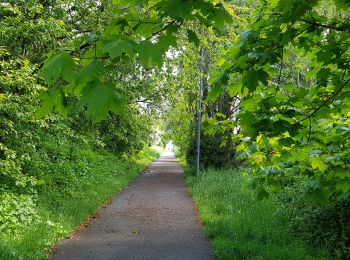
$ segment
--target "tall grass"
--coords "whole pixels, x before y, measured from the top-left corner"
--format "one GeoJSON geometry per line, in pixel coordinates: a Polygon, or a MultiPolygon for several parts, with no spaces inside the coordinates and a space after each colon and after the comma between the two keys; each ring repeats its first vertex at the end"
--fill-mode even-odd
{"type": "Polygon", "coordinates": [[[237,170],[204,170],[199,177],[187,176],[187,182],[193,197],[197,205],[200,217],[205,227],[205,232],[207,237],[212,243],[214,254],[217,259],[324,259],[328,259],[327,250],[320,248],[312,248],[302,241],[294,237],[287,227],[290,220],[290,216],[288,206],[284,205],[273,197],[267,200],[258,201],[252,191],[243,188],[245,179],[237,170]]]}

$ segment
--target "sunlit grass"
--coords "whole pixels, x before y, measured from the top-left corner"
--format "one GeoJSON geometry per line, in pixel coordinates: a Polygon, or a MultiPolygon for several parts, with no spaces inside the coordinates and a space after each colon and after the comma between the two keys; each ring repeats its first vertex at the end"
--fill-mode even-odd
{"type": "Polygon", "coordinates": [[[199,177],[188,176],[187,181],[199,211],[200,217],[205,227],[206,236],[212,243],[214,254],[217,259],[328,259],[327,250],[319,248],[311,248],[304,242],[293,237],[287,227],[289,220],[288,208],[273,197],[268,200],[258,201],[252,191],[243,189],[244,178],[237,170],[204,170],[199,177]]]}

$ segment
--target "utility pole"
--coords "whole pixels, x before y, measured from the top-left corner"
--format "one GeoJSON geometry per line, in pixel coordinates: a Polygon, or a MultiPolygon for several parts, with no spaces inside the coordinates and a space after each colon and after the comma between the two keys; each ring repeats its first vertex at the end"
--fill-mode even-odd
{"type": "Polygon", "coordinates": [[[200,63],[199,61],[200,68],[199,66],[200,74],[200,79],[199,98],[198,107],[197,118],[198,122],[197,131],[197,137],[196,166],[196,176],[198,176],[200,172],[200,146],[201,134],[202,108],[203,88],[203,61],[204,63],[203,57],[204,49],[205,48],[201,47],[200,52],[200,63]]]}

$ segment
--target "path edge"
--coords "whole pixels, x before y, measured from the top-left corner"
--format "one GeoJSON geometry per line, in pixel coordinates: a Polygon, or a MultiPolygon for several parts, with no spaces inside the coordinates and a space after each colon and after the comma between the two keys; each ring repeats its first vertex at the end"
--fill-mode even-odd
{"type": "Polygon", "coordinates": [[[215,259],[214,252],[212,244],[212,242],[206,234],[205,230],[205,226],[203,223],[199,213],[198,206],[196,202],[193,197],[192,193],[190,190],[186,180],[186,176],[184,168],[181,164],[177,157],[175,157],[177,162],[180,166],[183,173],[183,177],[185,182],[186,191],[188,194],[191,200],[194,207],[195,213],[196,221],[201,227],[203,231],[204,236],[206,241],[209,245],[211,253],[212,258],[215,259]]]}
{"type": "MultiPolygon", "coordinates": [[[[100,216],[100,212],[103,210],[112,203],[114,199],[115,199],[123,192],[138,178],[142,175],[145,174],[150,167],[155,161],[159,159],[161,155],[159,155],[158,158],[153,159],[145,168],[138,173],[133,180],[129,181],[127,185],[122,189],[113,194],[113,195],[98,207],[94,212],[87,216],[83,222],[75,227],[65,238],[59,240],[53,244],[49,252],[47,259],[51,259],[53,257],[51,256],[55,254],[56,247],[59,242],[66,239],[73,239],[78,236],[82,232],[90,225],[93,219],[101,217],[100,216]]],[[[187,183],[186,186],[187,188],[187,183]]]]}

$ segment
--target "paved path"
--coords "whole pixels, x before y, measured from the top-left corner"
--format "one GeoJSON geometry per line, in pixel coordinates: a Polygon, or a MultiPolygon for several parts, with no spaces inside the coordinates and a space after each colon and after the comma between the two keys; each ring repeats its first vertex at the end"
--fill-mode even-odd
{"type": "Polygon", "coordinates": [[[209,243],[205,240],[202,227],[197,218],[196,210],[187,190],[181,168],[172,153],[165,153],[152,164],[147,171],[138,178],[126,189],[118,195],[109,206],[102,210],[100,216],[94,219],[85,230],[73,239],[61,241],[54,249],[51,259],[158,259],[204,260],[212,258],[209,243]]]}

